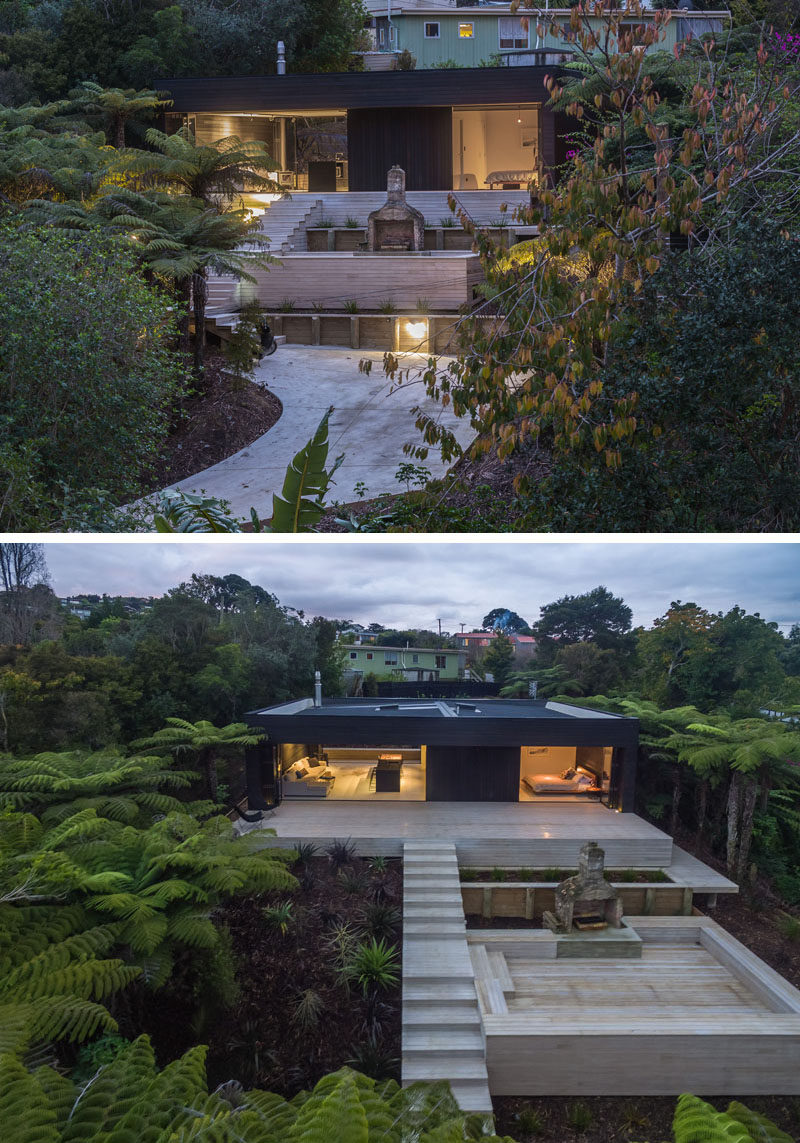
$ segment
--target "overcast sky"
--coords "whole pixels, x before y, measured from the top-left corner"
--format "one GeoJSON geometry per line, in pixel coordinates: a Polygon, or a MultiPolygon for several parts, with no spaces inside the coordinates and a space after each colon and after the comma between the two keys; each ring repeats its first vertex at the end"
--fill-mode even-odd
{"type": "Polygon", "coordinates": [[[44,545],[52,586],[59,596],[83,593],[158,596],[196,573],[237,574],[275,594],[282,604],[316,615],[394,626],[432,628],[440,617],[443,630],[472,629],[493,607],[509,607],[531,623],[539,617],[539,607],[566,594],[579,594],[602,584],[632,607],[635,625],[649,626],[674,600],[693,601],[711,611],[726,611],[735,604],[779,623],[785,634],[800,618],[800,543],[585,542],[477,540],[420,542],[392,536],[394,542],[313,540],[307,541],[162,541],[139,543],[112,541],[82,543],[49,541],[44,545]]]}

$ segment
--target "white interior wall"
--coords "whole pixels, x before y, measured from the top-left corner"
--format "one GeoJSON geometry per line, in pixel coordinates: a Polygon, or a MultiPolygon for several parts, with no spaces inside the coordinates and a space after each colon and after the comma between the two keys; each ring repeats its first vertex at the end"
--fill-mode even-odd
{"type": "Polygon", "coordinates": [[[576,747],[542,747],[522,746],[520,750],[520,776],[534,776],[559,774],[569,767],[574,767],[576,758],[576,747]]]}

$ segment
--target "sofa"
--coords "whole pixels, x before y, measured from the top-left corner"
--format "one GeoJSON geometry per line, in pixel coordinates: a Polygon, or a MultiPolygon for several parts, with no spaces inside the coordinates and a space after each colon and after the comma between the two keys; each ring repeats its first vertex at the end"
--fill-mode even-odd
{"type": "Polygon", "coordinates": [[[335,780],[323,759],[313,757],[308,757],[297,760],[283,773],[283,797],[329,797],[335,780]]]}

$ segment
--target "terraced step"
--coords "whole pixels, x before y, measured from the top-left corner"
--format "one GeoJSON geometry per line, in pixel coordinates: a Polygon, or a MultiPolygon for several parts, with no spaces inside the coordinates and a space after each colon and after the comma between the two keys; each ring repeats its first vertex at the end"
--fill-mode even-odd
{"type": "Polygon", "coordinates": [[[458,1080],[450,1083],[451,1091],[462,1110],[472,1112],[484,1112],[489,1114],[493,1112],[492,1102],[487,1081],[475,1080],[458,1080]]]}
{"type": "Polygon", "coordinates": [[[443,1056],[459,1059],[477,1056],[482,1059],[484,1052],[484,1039],[478,1026],[462,1028],[456,1031],[443,1029],[403,1027],[402,1043],[404,1056],[408,1055],[412,1058],[416,1058],[418,1053],[423,1052],[429,1054],[431,1058],[443,1056]]]}
{"type": "Polygon", "coordinates": [[[450,1081],[461,1079],[482,1080],[488,1084],[485,1060],[482,1053],[478,1058],[460,1058],[456,1055],[448,1058],[429,1059],[423,1054],[418,1058],[403,1063],[403,1082],[409,1082],[420,1080],[432,1081],[442,1079],[450,1081]]]}
{"type": "Polygon", "coordinates": [[[463,920],[454,919],[448,920],[420,920],[405,918],[403,930],[405,936],[416,936],[430,934],[442,936],[450,936],[463,939],[467,930],[463,920]]]}
{"type": "Polygon", "coordinates": [[[476,1003],[476,994],[473,980],[462,979],[453,980],[448,977],[442,978],[428,978],[403,982],[403,1007],[409,1001],[423,1002],[445,1007],[460,1006],[467,1002],[476,1003]]]}
{"type": "Polygon", "coordinates": [[[465,1026],[480,1027],[479,1015],[475,1002],[458,1001],[450,1005],[430,1003],[426,1001],[417,1001],[405,998],[403,1006],[402,1019],[403,1027],[461,1027],[465,1026]]]}

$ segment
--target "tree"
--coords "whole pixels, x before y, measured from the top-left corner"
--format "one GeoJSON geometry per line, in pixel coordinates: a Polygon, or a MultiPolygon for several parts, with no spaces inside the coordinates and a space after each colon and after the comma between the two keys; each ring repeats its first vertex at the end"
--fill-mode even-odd
{"type": "Polygon", "coordinates": [[[146,134],[146,144],[152,149],[125,156],[121,168],[128,173],[143,176],[157,185],[178,189],[181,194],[200,201],[205,207],[217,209],[220,201],[228,204],[241,195],[241,188],[246,182],[252,191],[286,196],[286,189],[262,173],[274,169],[274,161],[261,142],[242,141],[235,135],[201,145],[187,128],[169,136],[152,127],[146,134]]]}
{"type": "Polygon", "coordinates": [[[665,615],[655,620],[651,630],[638,632],[637,650],[641,673],[647,695],[662,706],[675,706],[687,701],[687,691],[681,679],[694,656],[703,654],[710,645],[710,632],[714,619],[711,614],[693,602],[684,603],[674,600],[665,615]]]}
{"type": "Polygon", "coordinates": [[[105,121],[108,141],[120,151],[125,145],[125,132],[128,121],[137,118],[151,119],[158,110],[168,105],[171,101],[162,99],[158,92],[147,89],[140,90],[115,88],[105,89],[93,81],[84,81],[80,87],[80,102],[87,112],[97,111],[101,113],[105,121]]]}
{"type": "Polygon", "coordinates": [[[139,493],[141,476],[157,456],[167,435],[170,408],[184,388],[180,364],[168,345],[172,320],[166,296],[141,281],[132,255],[120,243],[100,234],[88,233],[78,239],[65,234],[8,227],[4,232],[0,262],[0,290],[9,331],[0,344],[0,399],[4,408],[4,442],[0,448],[0,482],[6,489],[0,505],[0,526],[8,530],[41,530],[97,525],[106,515],[108,497],[119,501],[139,493]]]}
{"type": "Polygon", "coordinates": [[[262,732],[249,727],[242,723],[234,723],[220,728],[205,720],[193,723],[177,718],[167,718],[167,726],[148,738],[140,740],[135,746],[139,748],[173,752],[179,756],[186,754],[196,756],[199,766],[205,775],[208,795],[213,801],[217,801],[218,763],[221,758],[244,748],[257,745],[264,737],[262,732]]]}
{"type": "Polygon", "coordinates": [[[47,584],[48,574],[43,545],[28,543],[0,543],[0,644],[29,645],[33,640],[52,637],[59,632],[61,625],[60,609],[53,592],[47,584]]]}
{"type": "Polygon", "coordinates": [[[626,655],[612,648],[602,649],[592,642],[582,642],[558,647],[555,654],[555,665],[563,668],[567,677],[577,682],[583,694],[615,694],[627,672],[626,667],[626,655]]]}
{"type": "Polygon", "coordinates": [[[632,611],[620,597],[616,597],[602,585],[590,591],[576,596],[566,595],[553,603],[542,606],[540,610],[540,618],[533,626],[533,634],[552,652],[557,644],[573,644],[590,640],[601,650],[627,651],[632,648],[633,641],[630,635],[632,618],[632,611]]]}
{"type": "Polygon", "coordinates": [[[174,285],[182,306],[178,318],[182,348],[188,348],[189,330],[189,310],[193,312],[195,371],[202,374],[204,359],[207,277],[209,270],[251,282],[256,281],[250,271],[276,262],[267,251],[269,240],[260,230],[260,222],[243,209],[220,211],[217,206],[207,206],[199,199],[162,192],[142,193],[123,187],[96,198],[88,207],[76,201],[59,202],[39,201],[29,205],[29,215],[77,235],[100,227],[126,240],[148,276],[174,285]]]}
{"type": "Polygon", "coordinates": [[[508,680],[510,674],[514,651],[512,641],[504,634],[500,633],[496,636],[483,659],[483,665],[486,671],[491,672],[496,683],[502,688],[508,680]]]}
{"type": "Polygon", "coordinates": [[[252,836],[236,837],[227,817],[215,817],[201,823],[186,813],[170,813],[144,829],[98,816],[91,807],[69,813],[61,823],[46,830],[32,814],[10,814],[0,820],[0,946],[4,953],[0,967],[0,1023],[5,1051],[23,1052],[36,1041],[59,1038],[86,1039],[98,1028],[116,1027],[99,1001],[140,976],[150,988],[162,988],[177,973],[202,976],[202,968],[224,937],[211,918],[223,900],[238,893],[293,888],[297,882],[286,869],[283,857],[252,836]],[[96,959],[108,951],[118,951],[120,959],[105,961],[96,959]]]}
{"type": "Polygon", "coordinates": [[[530,634],[530,628],[526,621],[514,611],[498,607],[491,610],[482,620],[482,630],[502,631],[507,634],[530,634]]]}
{"type": "MultiPolygon", "coordinates": [[[[491,450],[503,461],[518,451],[538,475],[514,480],[527,527],[603,530],[614,526],[617,496],[629,507],[637,491],[639,468],[629,464],[632,455],[646,454],[661,425],[641,413],[642,392],[621,380],[609,385],[612,362],[619,363],[640,310],[639,295],[663,262],[668,233],[689,235],[697,256],[712,259],[730,242],[733,225],[771,217],[790,227],[796,217],[800,140],[795,124],[800,71],[762,44],[743,68],[731,68],[725,52],[706,40],[678,53],[687,57],[672,68],[682,96],[674,130],[650,71],[649,55],[663,39],[668,13],[658,11],[645,21],[638,2],[615,10],[604,3],[573,7],[568,28],[552,27],[575,57],[572,84],[550,77],[551,99],[564,102],[578,133],[587,130],[557,187],[545,186],[542,172],[539,206],[519,216],[540,228],[536,241],[504,257],[492,243],[477,234],[493,304],[461,322],[464,348],[445,373],[432,365],[425,377],[429,397],[446,400],[457,415],[468,417],[478,436],[472,455],[491,450]]],[[[790,371],[779,388],[765,381],[755,413],[762,440],[773,412],[793,420],[796,401],[790,371]]],[[[461,454],[456,438],[422,410],[416,421],[425,438],[415,455],[424,457],[430,444],[439,443],[445,460],[461,454]]],[[[761,464],[746,453],[747,409],[735,408],[735,462],[761,464]]],[[[788,451],[779,475],[797,472],[783,434],[774,448],[788,451]]],[[[391,377],[399,370],[392,354],[385,364],[391,377]]],[[[681,320],[682,307],[670,306],[670,319],[681,320]]]]}

